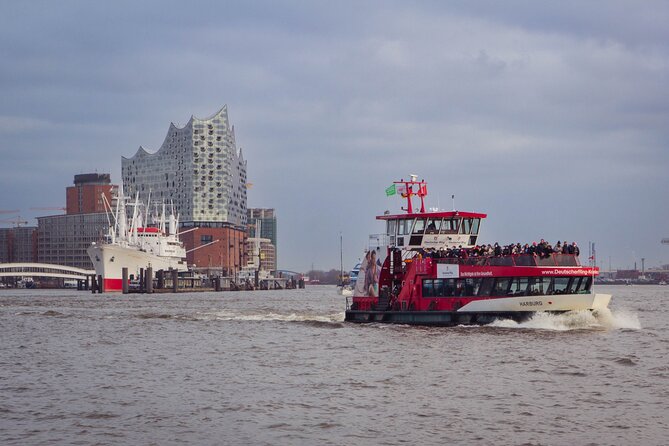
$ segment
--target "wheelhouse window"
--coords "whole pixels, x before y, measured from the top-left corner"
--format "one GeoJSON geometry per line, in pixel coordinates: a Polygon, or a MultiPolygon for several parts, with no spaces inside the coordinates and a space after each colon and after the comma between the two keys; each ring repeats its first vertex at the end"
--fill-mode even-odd
{"type": "Polygon", "coordinates": [[[426,232],[426,234],[438,234],[440,230],[442,220],[440,219],[429,218],[427,221],[426,232]]]}
{"type": "Polygon", "coordinates": [[[471,232],[471,218],[463,218],[462,221],[461,229],[460,233],[465,234],[470,234],[471,232]]]}
{"type": "Polygon", "coordinates": [[[387,234],[392,236],[396,234],[397,226],[397,220],[388,220],[387,223],[387,234]]]}
{"type": "Polygon", "coordinates": [[[414,225],[413,229],[412,234],[423,234],[423,233],[425,229],[425,219],[421,218],[417,218],[414,225]]]}
{"type": "Polygon", "coordinates": [[[480,219],[478,218],[474,218],[473,220],[472,218],[471,229],[471,234],[476,235],[479,233],[480,223],[480,219]]]}
{"type": "Polygon", "coordinates": [[[411,233],[411,229],[413,222],[414,221],[410,219],[408,220],[399,220],[398,223],[398,235],[406,235],[411,233]]]}
{"type": "Polygon", "coordinates": [[[458,228],[458,219],[444,219],[443,222],[442,227],[440,232],[443,234],[449,234],[456,233],[458,228]]]}

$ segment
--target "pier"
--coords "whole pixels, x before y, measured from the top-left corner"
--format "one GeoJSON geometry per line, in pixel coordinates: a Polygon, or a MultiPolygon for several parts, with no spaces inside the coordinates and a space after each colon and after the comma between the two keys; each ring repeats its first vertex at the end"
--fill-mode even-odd
{"type": "Polygon", "coordinates": [[[180,293],[205,292],[243,291],[293,289],[304,286],[302,280],[283,278],[256,278],[252,280],[235,281],[233,278],[216,276],[180,276],[176,270],[163,271],[159,270],[154,274],[152,268],[141,269],[139,278],[129,280],[128,269],[123,267],[122,272],[123,294],[138,293],[144,294],[157,293],[180,293]]]}

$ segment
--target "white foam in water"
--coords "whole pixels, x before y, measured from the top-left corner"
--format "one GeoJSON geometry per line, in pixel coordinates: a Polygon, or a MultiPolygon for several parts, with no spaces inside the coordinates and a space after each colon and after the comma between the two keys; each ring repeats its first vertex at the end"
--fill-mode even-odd
{"type": "Polygon", "coordinates": [[[273,321],[296,322],[307,322],[311,321],[318,322],[340,322],[344,320],[344,312],[327,315],[303,314],[298,314],[294,313],[288,314],[280,314],[271,312],[262,314],[248,314],[237,312],[224,310],[219,312],[205,314],[205,318],[209,318],[217,320],[259,321],[273,321]]]}
{"type": "Polygon", "coordinates": [[[524,322],[518,323],[510,319],[497,320],[488,326],[508,328],[538,329],[560,331],[590,329],[641,329],[641,326],[636,315],[623,310],[614,312],[608,309],[591,312],[586,310],[555,314],[539,312],[530,319],[524,322]]]}
{"type": "Polygon", "coordinates": [[[606,326],[613,329],[632,329],[639,330],[642,328],[637,315],[625,310],[616,310],[614,314],[609,308],[602,310],[598,310],[597,315],[598,319],[606,326]]]}

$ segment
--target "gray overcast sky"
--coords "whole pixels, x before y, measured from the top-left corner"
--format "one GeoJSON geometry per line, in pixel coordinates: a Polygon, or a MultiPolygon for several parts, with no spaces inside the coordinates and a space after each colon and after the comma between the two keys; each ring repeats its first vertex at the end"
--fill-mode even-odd
{"type": "Polygon", "coordinates": [[[392,181],[416,172],[429,183],[430,205],[451,208],[450,194],[456,194],[456,208],[490,214],[482,229],[484,242],[576,240],[587,253],[587,241],[595,241],[601,266],[628,268],[645,256],[647,267],[669,262],[669,246],[659,244],[669,233],[669,2],[606,1],[542,2],[529,1],[381,2],[174,2],[4,1],[0,5],[0,209],[21,209],[22,218],[48,214],[30,207],[62,206],[74,173],[107,172],[119,183],[121,156],[132,156],[140,145],[153,152],[160,147],[171,121],[183,125],[191,116],[208,117],[225,104],[248,163],[249,207],[276,207],[279,218],[279,267],[296,270],[333,268],[339,265],[339,232],[343,232],[345,269],[359,257],[369,234],[382,231],[374,216],[402,205],[397,198],[385,198],[384,190],[392,181]]]}

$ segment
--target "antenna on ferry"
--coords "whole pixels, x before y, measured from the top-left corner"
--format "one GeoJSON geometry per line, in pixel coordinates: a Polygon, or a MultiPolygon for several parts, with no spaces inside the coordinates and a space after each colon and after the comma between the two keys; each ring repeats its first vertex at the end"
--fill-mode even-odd
{"type": "Polygon", "coordinates": [[[455,196],[456,195],[452,194],[452,203],[453,209],[451,210],[455,211],[456,210],[455,205],[455,196]]]}

